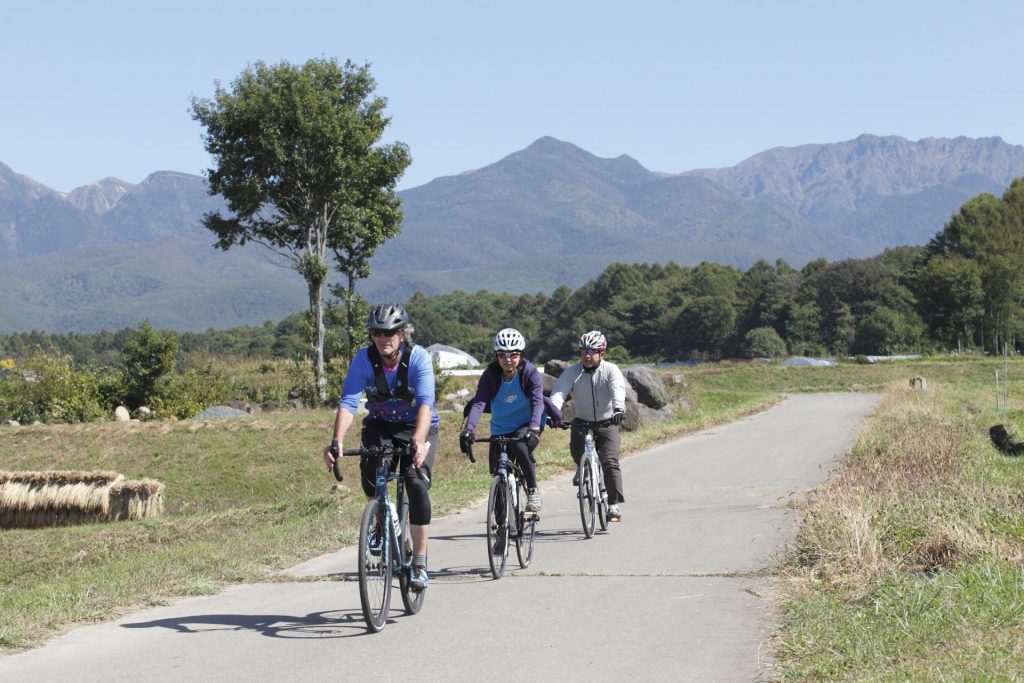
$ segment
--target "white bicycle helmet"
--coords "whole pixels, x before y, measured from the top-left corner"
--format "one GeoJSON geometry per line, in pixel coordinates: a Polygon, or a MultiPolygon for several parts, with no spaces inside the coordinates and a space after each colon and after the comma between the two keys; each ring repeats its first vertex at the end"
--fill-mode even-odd
{"type": "Polygon", "coordinates": [[[512,328],[506,328],[499,331],[494,337],[492,346],[494,351],[523,351],[526,346],[526,341],[522,334],[518,331],[512,328]]]}
{"type": "Polygon", "coordinates": [[[607,348],[607,341],[605,337],[600,331],[595,330],[586,333],[582,335],[578,343],[579,349],[593,349],[603,351],[607,348]]]}

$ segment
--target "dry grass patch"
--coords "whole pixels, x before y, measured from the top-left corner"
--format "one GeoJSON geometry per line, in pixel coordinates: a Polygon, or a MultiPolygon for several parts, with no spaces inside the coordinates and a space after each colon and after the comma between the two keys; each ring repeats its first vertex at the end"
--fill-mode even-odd
{"type": "Polygon", "coordinates": [[[160,515],[163,511],[163,484],[154,480],[128,481],[116,472],[43,471],[39,472],[0,472],[0,528],[33,528],[118,520],[136,520],[160,515]]]}
{"type": "Polygon", "coordinates": [[[787,619],[775,647],[787,680],[910,680],[954,667],[977,672],[982,679],[997,679],[1024,664],[1024,607],[1015,598],[1024,593],[1024,524],[1021,513],[1023,472],[1005,471],[1006,461],[989,444],[983,390],[932,383],[929,391],[912,390],[903,382],[893,382],[874,417],[868,421],[848,458],[825,484],[799,504],[804,521],[789,558],[780,571],[784,578],[787,619]],[[999,633],[1009,654],[1003,659],[978,658],[999,633]]]}

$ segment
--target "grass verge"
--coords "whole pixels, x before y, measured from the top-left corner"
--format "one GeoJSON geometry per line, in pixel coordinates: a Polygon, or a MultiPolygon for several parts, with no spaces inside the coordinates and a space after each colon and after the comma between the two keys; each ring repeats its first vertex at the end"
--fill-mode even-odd
{"type": "MultiPolygon", "coordinates": [[[[929,391],[913,391],[905,382],[893,383],[878,411],[865,426],[848,458],[829,480],[802,503],[803,524],[789,558],[779,571],[784,580],[785,618],[775,644],[779,678],[792,681],[893,680],[1017,680],[1024,669],[1024,486],[1024,462],[1001,455],[988,440],[988,427],[1002,419],[995,411],[992,365],[969,363],[929,378],[929,391]]],[[[1009,420],[1020,420],[1019,410],[1008,412],[1009,420]]],[[[1017,377],[1024,366],[1016,362],[1017,377]]]]}

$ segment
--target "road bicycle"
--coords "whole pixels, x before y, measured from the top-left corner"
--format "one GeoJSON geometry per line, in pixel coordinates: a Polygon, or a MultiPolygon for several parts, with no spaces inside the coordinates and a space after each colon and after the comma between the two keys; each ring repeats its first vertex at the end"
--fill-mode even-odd
{"type": "MultiPolygon", "coordinates": [[[[420,611],[425,597],[425,590],[416,591],[411,585],[413,546],[409,525],[409,508],[406,493],[405,476],[392,470],[393,461],[408,452],[409,446],[364,446],[357,449],[347,449],[341,452],[345,456],[358,456],[375,460],[375,497],[367,502],[361,519],[358,553],[358,568],[360,601],[364,618],[370,631],[379,632],[385,627],[389,611],[393,576],[398,578],[403,603],[407,614],[414,615],[420,611]],[[388,484],[391,480],[396,482],[395,504],[391,502],[388,484]]],[[[342,481],[343,477],[339,467],[340,458],[336,458],[333,470],[336,480],[342,481]]]]}
{"type": "MultiPolygon", "coordinates": [[[[495,443],[500,445],[498,464],[489,489],[486,516],[486,535],[488,558],[493,577],[498,580],[504,574],[509,551],[509,541],[514,539],[520,567],[526,569],[532,560],[538,515],[525,510],[528,494],[524,475],[519,465],[508,453],[508,444],[525,442],[527,437],[492,436],[476,439],[476,443],[495,443]]],[[[471,462],[475,462],[470,444],[466,454],[471,462]]]]}
{"type": "Polygon", "coordinates": [[[566,427],[584,432],[585,446],[577,470],[578,496],[581,518],[585,539],[593,538],[597,524],[603,532],[608,529],[608,499],[603,470],[599,460],[593,437],[593,428],[602,427],[612,424],[610,420],[591,422],[576,418],[566,427]]]}

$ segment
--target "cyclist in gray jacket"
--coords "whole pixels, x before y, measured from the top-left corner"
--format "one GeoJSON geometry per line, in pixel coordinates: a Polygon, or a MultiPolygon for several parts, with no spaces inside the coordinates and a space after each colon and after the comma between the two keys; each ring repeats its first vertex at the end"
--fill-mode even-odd
{"type": "MultiPolygon", "coordinates": [[[[601,332],[596,330],[584,334],[578,342],[580,361],[563,372],[553,387],[550,399],[559,410],[570,396],[575,408],[575,422],[580,421],[600,423],[593,426],[595,446],[603,469],[609,500],[608,521],[618,521],[622,518],[620,505],[624,500],[621,473],[619,463],[620,427],[625,411],[625,378],[617,365],[603,359],[607,348],[607,340],[601,332]]],[[[585,431],[574,425],[570,434],[570,452],[577,466],[585,449],[585,431]]]]}

